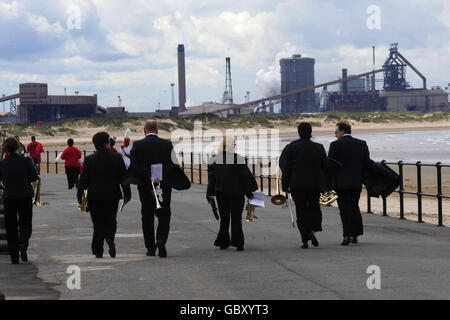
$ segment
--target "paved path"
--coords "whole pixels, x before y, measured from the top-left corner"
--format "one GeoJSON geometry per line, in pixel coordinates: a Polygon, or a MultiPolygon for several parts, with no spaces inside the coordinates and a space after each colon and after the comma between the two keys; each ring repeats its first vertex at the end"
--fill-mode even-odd
{"type": "Polygon", "coordinates": [[[42,201],[50,202],[49,206],[34,208],[34,231],[28,256],[34,264],[10,266],[8,256],[0,256],[0,290],[10,299],[50,299],[54,298],[67,299],[450,299],[450,277],[446,276],[450,268],[450,229],[364,213],[365,234],[358,245],[341,247],[341,224],[336,208],[324,208],[324,232],[318,234],[320,248],[300,249],[300,237],[297,229],[293,229],[288,210],[272,206],[270,200],[266,201],[267,209],[257,209],[258,221],[244,224],[246,240],[245,252],[238,252],[232,248],[222,251],[212,245],[219,227],[205,201],[205,187],[195,185],[188,191],[173,194],[171,233],[167,244],[168,258],[146,257],[140,222],[140,205],[135,188],[132,188],[134,198],[118,216],[117,258],[96,259],[89,253],[92,231],[91,218],[76,211],[75,191],[66,189],[65,175],[47,175],[43,177],[42,201]],[[370,264],[381,267],[381,290],[367,290],[366,282],[370,275],[365,272],[370,264]],[[68,290],[66,268],[74,264],[81,268],[81,290],[68,290]]]}

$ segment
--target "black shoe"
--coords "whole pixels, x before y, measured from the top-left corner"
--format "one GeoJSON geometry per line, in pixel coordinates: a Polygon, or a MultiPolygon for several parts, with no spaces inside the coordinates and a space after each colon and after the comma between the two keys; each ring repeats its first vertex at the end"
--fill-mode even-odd
{"type": "Polygon", "coordinates": [[[356,237],[352,237],[352,243],[358,243],[358,238],[356,237]]]}
{"type": "Polygon", "coordinates": [[[111,258],[115,258],[116,256],[116,250],[115,245],[112,239],[106,239],[106,241],[109,247],[109,253],[111,258]]]}
{"type": "Polygon", "coordinates": [[[95,257],[99,259],[103,258],[103,254],[95,254],[95,257]]]}
{"type": "Polygon", "coordinates": [[[301,246],[302,249],[307,249],[308,247],[308,243],[306,242],[302,244],[304,245],[301,246]]]}
{"type": "Polygon", "coordinates": [[[158,242],[157,245],[158,249],[158,253],[159,257],[164,258],[168,257],[167,256],[167,252],[164,244],[160,242],[158,242]]]}
{"type": "Polygon", "coordinates": [[[156,252],[156,249],[151,249],[147,251],[146,256],[155,256],[156,252]]]}
{"type": "Polygon", "coordinates": [[[237,249],[237,251],[244,251],[244,247],[242,246],[238,246],[237,249]]]}
{"type": "Polygon", "coordinates": [[[230,246],[226,245],[221,245],[219,246],[221,250],[224,250],[228,248],[230,246]]]}
{"type": "Polygon", "coordinates": [[[17,257],[12,258],[14,257],[11,257],[11,263],[15,265],[18,264],[19,264],[19,257],[15,258],[17,257]]]}
{"type": "Polygon", "coordinates": [[[21,260],[24,262],[28,262],[28,260],[27,251],[23,245],[19,245],[19,249],[21,260]]]}
{"type": "Polygon", "coordinates": [[[351,242],[351,238],[349,237],[345,237],[342,243],[340,244],[343,246],[348,246],[351,242]]]}
{"type": "Polygon", "coordinates": [[[314,247],[318,247],[319,245],[319,243],[313,232],[311,232],[310,237],[311,242],[314,247]]]}

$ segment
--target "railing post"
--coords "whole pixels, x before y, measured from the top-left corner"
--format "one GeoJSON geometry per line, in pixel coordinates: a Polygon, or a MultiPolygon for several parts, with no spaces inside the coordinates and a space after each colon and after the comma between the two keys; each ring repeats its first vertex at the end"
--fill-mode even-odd
{"type": "Polygon", "coordinates": [[[261,192],[265,191],[264,190],[263,181],[263,173],[262,175],[263,167],[262,158],[259,159],[260,165],[260,176],[261,192]]]}
{"type": "MultiPolygon", "coordinates": [[[[386,197],[382,197],[383,207],[383,216],[387,216],[387,201],[386,197]]],[[[386,162],[385,159],[384,161],[383,159],[382,162],[385,166],[386,162]]]]}
{"type": "Polygon", "coordinates": [[[418,207],[418,222],[423,222],[423,218],[422,201],[422,186],[421,161],[419,161],[416,163],[417,169],[417,187],[418,207]]]}
{"type": "Polygon", "coordinates": [[[58,174],[58,161],[57,163],[56,159],[58,155],[58,151],[55,151],[55,173],[58,174]]]}
{"type": "Polygon", "coordinates": [[[404,193],[403,176],[403,161],[399,161],[398,164],[399,168],[400,184],[400,190],[399,188],[400,196],[400,219],[404,219],[404,196],[403,191],[404,193]]]}
{"type": "Polygon", "coordinates": [[[372,213],[371,208],[371,198],[367,189],[366,188],[367,200],[367,213],[372,213]]]}
{"type": "Polygon", "coordinates": [[[48,174],[50,173],[49,168],[49,163],[50,165],[49,158],[49,151],[46,152],[47,161],[46,159],[47,170],[47,174],[48,174]]]}
{"type": "Polygon", "coordinates": [[[271,163],[271,159],[269,156],[268,169],[268,195],[271,196],[272,196],[271,191],[271,167],[272,161],[271,163]]]}
{"type": "Polygon", "coordinates": [[[199,184],[202,185],[202,156],[203,155],[199,154],[199,184]]]}
{"type": "Polygon", "coordinates": [[[442,190],[442,164],[443,163],[439,162],[436,164],[437,172],[437,190],[438,210],[438,226],[443,226],[443,221],[442,202],[442,195],[443,197],[442,190]]]}
{"type": "Polygon", "coordinates": [[[191,178],[191,183],[194,183],[194,174],[193,169],[194,171],[193,158],[193,152],[191,152],[190,155],[190,160],[191,164],[190,162],[191,178]]]}

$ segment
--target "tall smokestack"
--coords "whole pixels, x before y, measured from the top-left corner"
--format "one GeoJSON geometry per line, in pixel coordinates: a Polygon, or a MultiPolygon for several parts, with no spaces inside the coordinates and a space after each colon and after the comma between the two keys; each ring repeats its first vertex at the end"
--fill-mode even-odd
{"type": "Polygon", "coordinates": [[[179,112],[183,112],[187,110],[185,106],[186,100],[186,90],[185,69],[185,52],[184,45],[179,43],[178,48],[178,77],[179,99],[179,112]]]}

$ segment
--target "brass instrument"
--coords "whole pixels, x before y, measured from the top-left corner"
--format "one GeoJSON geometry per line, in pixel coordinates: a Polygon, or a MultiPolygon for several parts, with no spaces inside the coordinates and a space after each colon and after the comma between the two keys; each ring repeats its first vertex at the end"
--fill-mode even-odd
{"type": "Polygon", "coordinates": [[[332,203],[338,199],[338,197],[337,193],[333,190],[322,193],[321,192],[319,203],[324,206],[331,206],[332,203]]]}
{"type": "Polygon", "coordinates": [[[77,206],[79,211],[81,211],[83,213],[87,213],[89,211],[88,204],[88,190],[86,189],[83,191],[82,200],[81,204],[78,204],[77,206]]]}
{"type": "Polygon", "coordinates": [[[246,206],[247,214],[246,218],[246,222],[253,222],[254,217],[255,218],[257,219],[257,216],[255,216],[255,210],[256,206],[249,203],[249,199],[248,202],[246,206]]]}
{"type": "Polygon", "coordinates": [[[276,192],[277,194],[271,197],[271,200],[272,204],[277,205],[282,205],[286,204],[287,200],[287,198],[281,194],[280,190],[281,180],[279,170],[277,167],[276,178],[276,192]]]}
{"type": "Polygon", "coordinates": [[[161,204],[159,203],[163,202],[162,193],[162,189],[160,188],[160,184],[158,184],[156,188],[154,183],[152,180],[152,185],[155,199],[156,203],[156,208],[157,210],[162,208],[161,204]]]}

